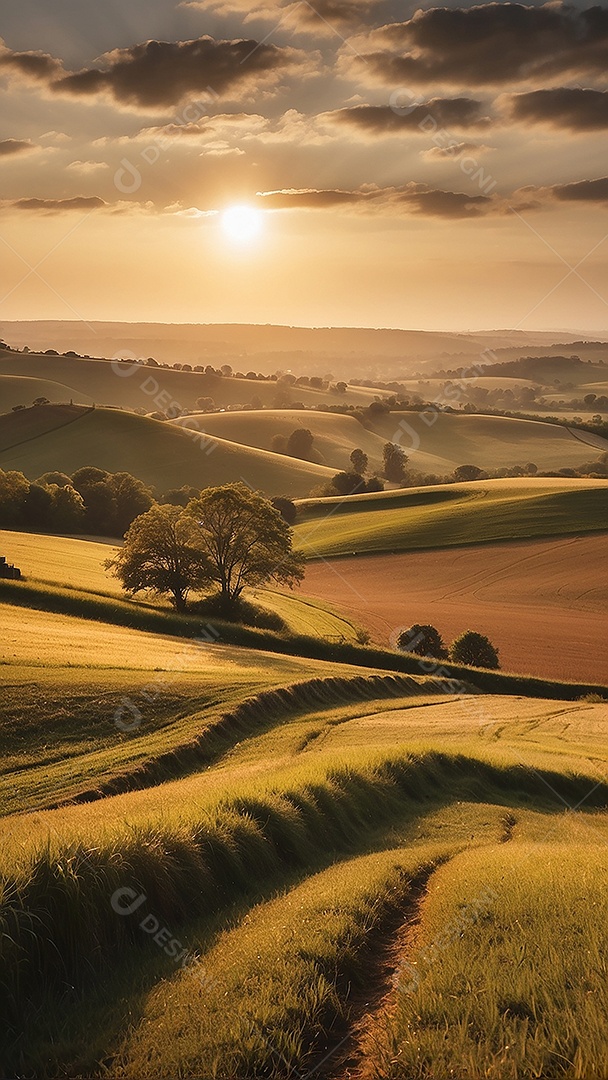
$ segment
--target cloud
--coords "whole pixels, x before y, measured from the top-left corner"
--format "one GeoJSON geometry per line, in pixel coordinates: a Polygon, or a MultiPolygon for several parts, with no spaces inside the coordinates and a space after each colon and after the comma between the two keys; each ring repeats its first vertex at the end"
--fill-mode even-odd
{"type": "Polygon", "coordinates": [[[2,39],[0,39],[0,71],[31,81],[47,81],[53,77],[59,76],[63,69],[60,61],[48,54],[39,51],[17,52],[10,50],[2,39]]]}
{"type": "Polygon", "coordinates": [[[608,177],[589,180],[584,180],[563,185],[554,185],[550,190],[555,198],[562,201],[585,201],[599,203],[608,203],[608,177]]]}
{"type": "Polygon", "coordinates": [[[24,198],[3,205],[18,210],[48,213],[57,213],[76,210],[93,210],[106,208],[108,204],[102,199],[98,197],[90,197],[79,196],[68,199],[24,198]]]}
{"type": "Polygon", "coordinates": [[[85,161],[79,160],[74,160],[66,168],[84,175],[85,175],[109,168],[108,163],[101,161],[97,161],[89,160],[85,161]]]}
{"type": "Polygon", "coordinates": [[[608,128],[608,91],[601,91],[590,89],[560,87],[515,95],[511,99],[511,116],[517,121],[549,124],[555,127],[576,132],[590,131],[608,128]]]}
{"type": "Polygon", "coordinates": [[[420,214],[427,217],[438,218],[468,219],[491,213],[506,213],[506,206],[504,201],[494,196],[471,194],[433,189],[424,184],[411,182],[402,187],[381,188],[371,185],[352,190],[334,189],[286,189],[278,191],[258,192],[257,197],[260,205],[267,209],[279,210],[288,209],[313,209],[318,210],[348,207],[382,213],[403,214],[420,214]]]}
{"type": "Polygon", "coordinates": [[[448,99],[434,98],[425,103],[417,103],[404,107],[360,105],[326,114],[328,118],[338,123],[361,131],[371,136],[403,135],[412,131],[426,133],[439,127],[464,129],[482,127],[486,127],[490,122],[488,117],[480,115],[482,103],[466,97],[448,99]]]}
{"type": "Polygon", "coordinates": [[[17,155],[37,149],[35,145],[28,140],[23,140],[7,139],[0,141],[0,157],[17,155]]]}
{"type": "Polygon", "coordinates": [[[304,189],[287,189],[263,192],[257,192],[257,198],[263,201],[264,209],[321,209],[330,208],[342,205],[359,205],[372,197],[370,192],[359,190],[352,191],[337,189],[318,189],[306,188],[304,189]]]}
{"type": "Polygon", "coordinates": [[[212,97],[246,93],[277,84],[288,72],[313,70],[314,58],[291,47],[280,47],[251,40],[218,40],[205,36],[192,41],[172,42],[149,41],[129,48],[112,50],[100,59],[101,66],[66,75],[51,82],[51,88],[56,92],[84,98],[108,94],[123,106],[147,109],[163,108],[177,104],[194,95],[206,94],[212,97]]]}
{"type": "Polygon", "coordinates": [[[371,15],[385,0],[298,0],[292,3],[277,4],[275,0],[258,0],[257,4],[252,5],[251,0],[185,0],[178,7],[198,9],[208,14],[224,16],[239,16],[247,23],[255,21],[270,21],[288,29],[328,36],[346,30],[360,29],[366,25],[371,15]]]}
{"type": "Polygon", "coordinates": [[[493,149],[494,148],[485,145],[467,142],[460,142],[454,141],[448,143],[444,146],[437,145],[421,152],[421,156],[426,159],[431,160],[445,161],[456,160],[464,154],[471,154],[478,156],[493,149]]]}
{"type": "Polygon", "coordinates": [[[408,21],[386,25],[368,35],[367,44],[373,46],[376,41],[380,50],[368,52],[363,58],[376,77],[393,86],[426,85],[430,83],[460,86],[500,85],[506,82],[546,79],[567,73],[574,75],[604,75],[608,62],[608,9],[597,6],[581,10],[553,1],[539,6],[527,6],[517,3],[494,2],[467,8],[435,8],[417,11],[408,21]]]}

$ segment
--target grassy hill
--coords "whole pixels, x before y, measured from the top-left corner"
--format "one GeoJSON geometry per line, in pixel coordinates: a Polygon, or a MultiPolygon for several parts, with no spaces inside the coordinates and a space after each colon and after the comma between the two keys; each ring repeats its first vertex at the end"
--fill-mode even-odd
{"type": "Polygon", "coordinates": [[[0,718],[6,750],[2,787],[19,782],[19,807],[37,814],[10,813],[0,821],[0,861],[3,877],[0,998],[4,1009],[3,1058],[10,1073],[154,1078],[215,1076],[220,1080],[305,1074],[346,1043],[350,1061],[383,1077],[446,1077],[464,1053],[479,1076],[488,1073],[497,1053],[508,1054],[517,1076],[550,1074],[556,1053],[577,1061],[578,1075],[597,1075],[608,1036],[601,965],[606,938],[606,869],[605,705],[588,702],[556,703],[465,692],[447,693],[428,676],[401,680],[352,669],[212,645],[183,650],[185,643],[55,616],[35,626],[8,609],[0,718]],[[178,749],[194,741],[207,748],[207,762],[161,784],[146,785],[150,761],[165,755],[179,769],[178,749]],[[51,809],[91,784],[139,766],[141,790],[51,809]],[[113,719],[127,698],[140,708],[140,722],[131,731],[118,731],[113,719]],[[521,1036],[522,1016],[534,1015],[541,995],[543,1024],[531,1042],[521,1036]],[[482,986],[493,976],[483,996],[470,994],[468,979],[482,986]],[[468,1037],[473,1011],[476,1039],[468,1037]]]}
{"type": "Polygon", "coordinates": [[[47,379],[14,375],[0,375],[0,413],[8,412],[18,405],[30,406],[36,398],[43,397],[52,402],[68,402],[73,399],[82,401],[83,395],[69,386],[47,379]]]}
{"type": "MultiPolygon", "coordinates": [[[[66,596],[71,595],[84,604],[92,597],[106,597],[110,600],[125,596],[117,579],[105,570],[103,563],[116,550],[112,543],[58,536],[2,530],[0,534],[0,553],[20,568],[28,587],[38,588],[43,594],[47,585],[59,587],[66,596]]],[[[350,617],[339,614],[335,608],[318,600],[289,592],[262,587],[247,592],[247,597],[264,610],[276,613],[283,620],[287,632],[298,635],[307,635],[333,641],[357,641],[359,637],[359,624],[350,617]]],[[[152,612],[171,610],[168,602],[164,604],[156,600],[153,605],[138,599],[132,602],[152,612]]]]}
{"type": "Polygon", "coordinates": [[[312,463],[297,461],[223,440],[209,440],[199,433],[193,433],[166,423],[115,410],[98,408],[91,410],[49,405],[0,417],[0,468],[20,470],[31,480],[50,470],[60,470],[70,474],[82,466],[92,465],[112,471],[127,471],[152,485],[160,492],[186,484],[201,487],[241,480],[270,495],[286,494],[295,497],[308,494],[313,487],[331,477],[333,471],[312,463]]]}
{"type": "Polygon", "coordinates": [[[601,449],[608,451],[608,441],[601,439],[602,447],[598,445],[597,438],[582,432],[573,433],[564,427],[531,420],[496,416],[449,414],[428,410],[421,412],[394,412],[373,421],[374,431],[385,440],[398,442],[410,458],[411,466],[418,471],[428,473],[446,473],[463,464],[473,464],[483,469],[495,469],[534,462],[540,470],[554,470],[586,463],[597,458],[601,449]]]}
{"type": "Polygon", "coordinates": [[[313,433],[315,461],[331,468],[333,472],[352,468],[349,457],[353,449],[358,447],[368,454],[372,471],[380,469],[382,462],[382,452],[385,440],[373,431],[367,429],[353,417],[336,414],[291,410],[264,410],[247,412],[200,415],[200,421],[209,433],[234,442],[270,450],[273,436],[279,434],[287,437],[296,429],[302,427],[307,428],[313,433]]]}
{"type": "Polygon", "coordinates": [[[401,551],[479,543],[480,539],[487,541],[570,534],[605,530],[608,522],[608,482],[600,480],[571,480],[559,478],[521,478],[439,486],[336,499],[302,500],[298,522],[295,531],[296,543],[310,558],[356,553],[401,551]]]}
{"type": "Polygon", "coordinates": [[[420,473],[449,474],[460,464],[475,464],[482,468],[495,469],[534,462],[540,470],[551,470],[585,464],[595,459],[602,450],[608,451],[608,441],[592,435],[537,421],[492,416],[412,411],[396,411],[384,416],[366,419],[365,426],[352,417],[333,414],[291,410],[267,410],[251,412],[197,415],[201,425],[212,434],[239,443],[269,450],[275,434],[287,436],[297,427],[306,427],[314,434],[315,460],[337,471],[350,468],[349,455],[356,446],[369,455],[370,472],[381,471],[383,446],[388,441],[399,443],[408,456],[410,469],[420,473]]]}
{"type": "MultiPolygon", "coordinates": [[[[107,360],[30,353],[26,354],[0,351],[0,374],[54,381],[75,388],[69,396],[81,402],[155,411],[159,406],[154,399],[163,394],[164,409],[174,400],[182,409],[194,409],[197,398],[211,396],[218,408],[239,404],[247,404],[258,398],[264,407],[275,407],[278,390],[276,382],[221,377],[200,372],[188,372],[169,368],[126,365],[122,367],[107,360]]],[[[313,406],[324,403],[338,403],[364,406],[380,394],[380,390],[352,387],[344,394],[307,388],[294,387],[281,392],[291,401],[313,406]]],[[[51,400],[65,400],[63,390],[59,397],[48,395],[51,400]]]]}

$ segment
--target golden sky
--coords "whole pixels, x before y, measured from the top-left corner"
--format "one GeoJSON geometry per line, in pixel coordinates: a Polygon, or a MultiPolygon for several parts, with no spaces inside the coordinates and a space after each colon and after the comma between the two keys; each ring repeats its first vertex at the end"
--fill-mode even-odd
{"type": "Polygon", "coordinates": [[[479,328],[568,329],[599,333],[608,329],[608,7],[582,5],[493,3],[441,8],[380,0],[327,0],[275,3],[268,0],[103,0],[22,0],[0,15],[0,320],[40,318],[182,322],[242,322],[467,329],[479,328]]]}

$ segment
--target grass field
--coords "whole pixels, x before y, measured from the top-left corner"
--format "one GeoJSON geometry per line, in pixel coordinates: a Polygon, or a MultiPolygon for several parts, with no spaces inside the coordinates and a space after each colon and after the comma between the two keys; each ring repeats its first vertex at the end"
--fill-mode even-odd
{"type": "Polygon", "coordinates": [[[86,404],[85,398],[71,387],[63,385],[48,378],[40,379],[15,375],[0,375],[0,414],[8,412],[18,405],[31,406],[35,398],[44,397],[53,402],[68,402],[73,399],[86,404]]]}
{"type": "MultiPolygon", "coordinates": [[[[103,564],[116,548],[111,542],[2,530],[0,534],[0,550],[15,565],[19,566],[29,586],[42,588],[46,585],[59,586],[68,596],[72,594],[84,602],[91,597],[121,598],[127,603],[119,581],[105,569],[103,564]]],[[[359,623],[351,617],[340,613],[339,606],[326,605],[320,600],[267,588],[258,588],[247,595],[261,608],[279,615],[289,633],[310,635],[337,641],[355,641],[359,639],[360,631],[359,623]]],[[[136,599],[131,603],[142,604],[153,613],[171,610],[168,604],[155,599],[151,604],[136,599]]]]}
{"type": "Polygon", "coordinates": [[[378,495],[358,495],[343,499],[303,500],[295,532],[296,542],[309,558],[372,552],[392,552],[478,543],[481,535],[485,541],[506,540],[580,533],[606,529],[608,518],[608,482],[595,480],[570,480],[558,478],[495,480],[382,493],[378,495]]]}
{"type": "Polygon", "coordinates": [[[353,417],[330,413],[290,410],[264,410],[233,413],[199,414],[201,423],[210,434],[238,443],[270,450],[273,436],[280,435],[287,437],[297,428],[308,428],[314,436],[313,453],[315,462],[331,468],[333,472],[353,469],[349,459],[353,449],[360,448],[368,455],[371,473],[382,469],[382,454],[385,441],[376,432],[365,427],[353,417]]]}
{"type": "MultiPolygon", "coordinates": [[[[408,693],[389,701],[310,704],[262,726],[247,720],[236,742],[224,743],[206,768],[162,785],[63,809],[9,815],[0,821],[0,867],[4,878],[2,995],[8,1004],[4,1060],[17,1073],[127,1077],[270,1077],[276,1080],[307,1071],[329,1054],[332,1075],[449,1077],[455,1059],[466,1063],[470,1075],[522,1076],[555,1075],[599,1075],[608,1031],[601,1006],[606,827],[605,704],[578,702],[559,709],[544,700],[439,694],[430,681],[411,681],[408,693]],[[32,982],[34,969],[45,983],[44,999],[32,982]]],[[[24,806],[37,806],[41,747],[32,744],[23,769],[24,806]]],[[[218,666],[204,672],[205,685],[230,680],[228,652],[218,666]]],[[[45,704],[65,708],[64,687],[45,682],[45,704]]],[[[189,670],[175,693],[185,701],[196,674],[189,670]]],[[[92,642],[100,660],[116,652],[115,643],[92,642]]],[[[152,642],[142,650],[151,665],[156,659],[152,642]]],[[[72,773],[87,757],[83,750],[72,760],[72,773]]],[[[127,735],[153,743],[156,733],[127,735]]]]}
{"type": "Polygon", "coordinates": [[[573,433],[564,427],[515,418],[441,413],[431,410],[395,412],[385,416],[371,418],[363,425],[351,417],[331,414],[279,410],[200,415],[201,425],[213,435],[238,443],[270,450],[273,434],[288,436],[296,427],[309,427],[315,438],[313,450],[317,462],[339,470],[350,469],[349,455],[356,446],[368,454],[370,472],[381,472],[383,447],[387,440],[398,443],[408,456],[410,469],[417,472],[449,475],[461,464],[474,464],[484,469],[495,469],[534,462],[540,470],[552,470],[585,464],[596,459],[601,451],[608,451],[608,441],[581,432],[573,433]]]}
{"type": "Polygon", "coordinates": [[[313,487],[332,478],[332,470],[315,464],[287,458],[260,450],[225,441],[207,439],[202,432],[190,432],[163,422],[112,409],[98,408],[92,410],[70,411],[70,406],[48,406],[0,417],[0,469],[21,471],[32,481],[50,469],[70,473],[88,464],[111,471],[128,471],[161,492],[186,484],[201,488],[207,486],[243,480],[251,486],[270,495],[286,494],[295,497],[308,494],[313,487]]]}
{"type": "Polygon", "coordinates": [[[409,458],[410,467],[422,473],[451,473],[458,465],[471,464],[490,470],[533,462],[543,471],[577,466],[596,460],[602,450],[608,452],[608,442],[589,436],[584,432],[573,433],[565,427],[513,417],[450,414],[428,409],[420,413],[395,411],[374,421],[374,430],[384,439],[399,443],[409,458]]]}

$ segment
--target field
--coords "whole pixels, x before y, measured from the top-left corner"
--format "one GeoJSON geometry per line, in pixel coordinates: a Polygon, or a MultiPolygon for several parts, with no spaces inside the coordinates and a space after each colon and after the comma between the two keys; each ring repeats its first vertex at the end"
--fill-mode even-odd
{"type": "Polygon", "coordinates": [[[490,470],[533,462],[541,470],[552,470],[586,464],[597,459],[600,453],[608,451],[608,441],[583,432],[573,432],[564,427],[515,418],[441,413],[434,411],[396,411],[380,418],[366,419],[365,426],[349,416],[288,410],[265,410],[249,412],[199,415],[201,426],[215,436],[238,443],[270,450],[273,434],[288,436],[296,427],[309,428],[315,437],[313,452],[318,463],[331,466],[334,471],[352,468],[348,457],[356,446],[368,454],[370,473],[382,471],[382,448],[387,441],[397,442],[408,456],[408,469],[426,474],[450,475],[460,464],[472,464],[490,470]]]}
{"type": "Polygon", "coordinates": [[[378,471],[382,468],[382,452],[385,441],[374,430],[369,430],[352,417],[329,413],[291,410],[264,410],[200,415],[200,420],[210,434],[242,444],[270,450],[273,436],[278,434],[287,437],[297,428],[308,428],[314,436],[313,456],[316,462],[331,467],[333,472],[351,469],[350,454],[356,446],[368,454],[371,472],[378,471]]]}
{"type": "Polygon", "coordinates": [[[571,480],[559,478],[495,480],[353,496],[344,499],[303,500],[295,532],[296,542],[309,558],[458,546],[477,543],[482,535],[484,542],[582,533],[605,530],[608,517],[608,482],[601,480],[571,480]]]}
{"type": "MultiPolygon", "coordinates": [[[[42,354],[20,354],[0,352],[0,374],[43,380],[52,380],[74,389],[75,400],[80,403],[152,410],[159,407],[153,400],[161,393],[165,399],[165,407],[173,399],[184,409],[195,409],[197,398],[211,396],[219,409],[230,405],[249,404],[257,397],[264,407],[275,408],[277,393],[276,382],[210,375],[167,368],[126,366],[123,373],[117,374],[113,364],[103,359],[85,359],[66,356],[49,356],[42,354]]],[[[295,386],[287,391],[288,400],[314,406],[323,403],[344,403],[365,406],[381,392],[373,388],[352,387],[344,394],[295,386]]],[[[133,356],[126,346],[117,356],[133,356]]],[[[65,395],[63,391],[59,397],[50,397],[50,401],[65,401],[65,395]]],[[[32,399],[18,402],[30,405],[32,399]]]]}
{"type": "MultiPolygon", "coordinates": [[[[110,600],[124,596],[119,581],[105,569],[103,563],[115,552],[115,547],[110,541],[72,538],[3,530],[0,534],[1,553],[20,568],[28,585],[43,590],[48,585],[58,587],[64,595],[84,604],[90,598],[102,597],[110,600]]],[[[360,624],[322,601],[270,588],[251,590],[250,598],[262,609],[276,613],[283,619],[286,629],[295,634],[308,634],[332,640],[356,641],[360,624]]],[[[149,612],[169,611],[168,603],[156,601],[154,605],[141,599],[141,595],[132,602],[149,612]]]]}
{"type": "Polygon", "coordinates": [[[35,1076],[285,1078],[321,1067],[325,1077],[450,1077],[456,1054],[474,1076],[526,1077],[554,1075],[601,1075],[608,1032],[601,1003],[605,917],[606,703],[559,703],[450,689],[431,676],[403,677],[210,645],[184,651],[184,642],[32,612],[30,621],[4,607],[3,739],[8,751],[0,839],[4,926],[0,988],[6,1015],[3,1058],[9,1074],[35,1076]],[[52,809],[92,785],[107,784],[132,770],[132,790],[52,809]],[[118,731],[113,718],[126,697],[141,706],[140,724],[118,731]],[[196,736],[206,764],[174,752],[196,736]],[[152,770],[162,759],[164,783],[152,770]]]}
{"type": "MultiPolygon", "coordinates": [[[[159,490],[237,481],[298,500],[294,543],[310,560],[301,589],[260,587],[245,594],[257,607],[253,626],[229,622],[192,608],[184,615],[146,594],[129,601],[102,565],[115,548],[108,540],[1,531],[0,553],[21,568],[25,580],[0,582],[0,1075],[20,1080],[307,1080],[583,1080],[608,1073],[606,992],[608,795],[608,668],[606,660],[608,481],[559,477],[504,479],[398,490],[341,499],[306,498],[363,448],[377,469],[386,439],[401,442],[413,468],[443,474],[466,462],[493,469],[532,461],[543,470],[589,462],[608,447],[604,440],[537,422],[475,415],[396,413],[361,423],[351,416],[275,408],[276,384],[150,369],[121,377],[100,361],[19,355],[0,360],[30,370],[27,376],[0,375],[0,392],[35,394],[42,371],[54,372],[41,395],[75,401],[10,412],[0,418],[0,469],[21,469],[32,479],[53,468],[70,473],[84,464],[133,473],[159,490]],[[502,671],[443,664],[394,651],[396,633],[414,621],[434,623],[447,641],[469,627],[488,634],[500,652],[502,671]],[[192,417],[204,437],[105,404],[146,405],[143,377],[152,377],[187,408],[197,395],[258,395],[267,408],[192,417]],[[271,438],[299,426],[313,430],[316,461],[308,463],[270,452],[271,438]],[[95,404],[69,389],[87,384],[95,404]]],[[[374,388],[348,391],[346,400],[372,400],[374,388]]],[[[297,400],[322,400],[297,388],[297,400]]]]}
{"type": "Polygon", "coordinates": [[[241,480],[269,494],[285,494],[294,497],[307,495],[313,487],[330,479],[333,471],[318,465],[288,458],[229,442],[206,438],[203,430],[190,432],[159,421],[115,410],[99,408],[89,410],[49,405],[36,408],[34,422],[28,412],[0,416],[0,469],[21,471],[32,481],[50,469],[70,473],[92,463],[109,471],[128,471],[161,492],[186,484],[201,487],[241,480]]]}
{"type": "Polygon", "coordinates": [[[608,683],[608,662],[604,645],[605,614],[608,606],[608,549],[606,533],[567,538],[473,545],[459,548],[316,561],[309,564],[301,591],[334,603],[369,630],[373,640],[384,645],[395,640],[399,630],[415,622],[437,626],[447,644],[468,627],[483,633],[499,648],[501,664],[506,669],[559,679],[586,678],[608,683]]]}

